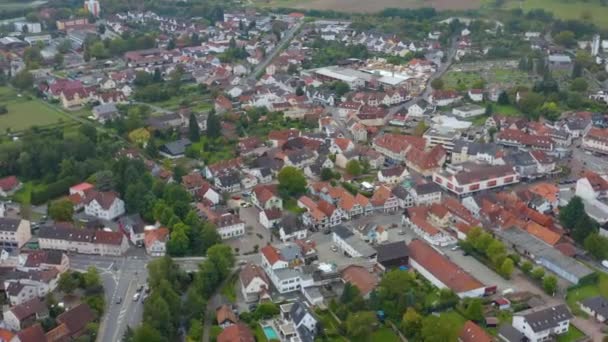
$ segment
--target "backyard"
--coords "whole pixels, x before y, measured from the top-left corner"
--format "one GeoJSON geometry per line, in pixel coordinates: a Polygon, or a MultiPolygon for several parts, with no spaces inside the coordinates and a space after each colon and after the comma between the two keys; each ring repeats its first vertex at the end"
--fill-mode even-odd
{"type": "Polygon", "coordinates": [[[13,89],[6,87],[0,87],[0,103],[6,106],[7,114],[0,114],[0,133],[4,133],[7,131],[16,132],[24,130],[33,126],[43,127],[56,124],[70,120],[68,117],[63,115],[60,111],[45,103],[28,95],[23,95],[19,94],[13,89]]]}
{"type": "Polygon", "coordinates": [[[596,296],[601,295],[608,298],[608,275],[602,272],[598,272],[598,281],[595,283],[580,286],[569,289],[566,298],[567,303],[570,308],[574,314],[585,317],[587,316],[579,307],[578,302],[585,299],[596,296]]]}
{"type": "Polygon", "coordinates": [[[585,337],[584,333],[582,332],[577,328],[571,324],[567,333],[562,335],[558,335],[557,342],[573,342],[578,341],[584,337],[585,337]]]}

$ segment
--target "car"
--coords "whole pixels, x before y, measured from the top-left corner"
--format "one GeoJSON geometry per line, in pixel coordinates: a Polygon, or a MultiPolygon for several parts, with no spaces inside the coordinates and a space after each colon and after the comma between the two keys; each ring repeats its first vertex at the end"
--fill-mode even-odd
{"type": "Polygon", "coordinates": [[[146,287],[144,291],[147,295],[148,294],[150,293],[150,288],[148,287],[146,287]]]}
{"type": "Polygon", "coordinates": [[[407,233],[403,230],[402,230],[398,232],[398,235],[404,235],[407,233]]]}
{"type": "Polygon", "coordinates": [[[122,302],[122,296],[121,298],[120,296],[116,298],[115,304],[121,304],[122,302]]]}
{"type": "Polygon", "coordinates": [[[143,291],[144,289],[144,285],[140,285],[137,289],[136,292],[138,292],[138,293],[143,291]]]}
{"type": "Polygon", "coordinates": [[[248,208],[251,207],[251,204],[246,202],[242,202],[241,201],[240,206],[244,208],[248,208]]]}
{"type": "Polygon", "coordinates": [[[453,247],[452,246],[451,250],[454,251],[458,250],[460,247],[461,246],[457,245],[453,247]]]}
{"type": "Polygon", "coordinates": [[[603,267],[608,268],[608,260],[603,260],[601,263],[603,267]]]}
{"type": "Polygon", "coordinates": [[[136,302],[138,301],[140,297],[140,293],[138,292],[136,292],[133,297],[133,301],[136,302]]]}
{"type": "Polygon", "coordinates": [[[334,245],[333,245],[330,247],[331,251],[336,252],[338,251],[338,248],[334,245]]]}

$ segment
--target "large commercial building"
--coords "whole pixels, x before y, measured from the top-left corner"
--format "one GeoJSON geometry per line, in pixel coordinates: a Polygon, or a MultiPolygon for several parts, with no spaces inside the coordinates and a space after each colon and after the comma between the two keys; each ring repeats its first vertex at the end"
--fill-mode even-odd
{"type": "Polygon", "coordinates": [[[518,173],[509,165],[501,165],[499,166],[464,163],[433,174],[433,181],[443,188],[459,196],[463,196],[480,191],[500,187],[520,182],[518,173]]]}

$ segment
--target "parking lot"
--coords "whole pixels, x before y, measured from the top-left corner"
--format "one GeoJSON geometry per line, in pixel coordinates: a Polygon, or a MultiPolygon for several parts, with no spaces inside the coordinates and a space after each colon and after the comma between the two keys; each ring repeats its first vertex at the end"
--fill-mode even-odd
{"type": "Polygon", "coordinates": [[[270,231],[262,226],[259,222],[258,209],[252,206],[245,208],[237,204],[239,207],[238,211],[240,219],[245,223],[246,231],[245,235],[225,241],[225,243],[232,247],[236,253],[238,247],[238,254],[241,254],[253,251],[256,245],[257,245],[259,249],[265,246],[270,242],[272,243],[274,240],[270,231]]]}

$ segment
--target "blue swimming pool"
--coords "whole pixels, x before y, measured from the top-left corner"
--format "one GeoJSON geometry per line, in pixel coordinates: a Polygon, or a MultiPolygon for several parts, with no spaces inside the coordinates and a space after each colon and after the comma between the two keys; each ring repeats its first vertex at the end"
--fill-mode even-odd
{"type": "Polygon", "coordinates": [[[278,334],[276,332],[273,327],[269,326],[264,326],[266,327],[263,327],[264,334],[265,334],[268,340],[279,340],[278,334]]]}

